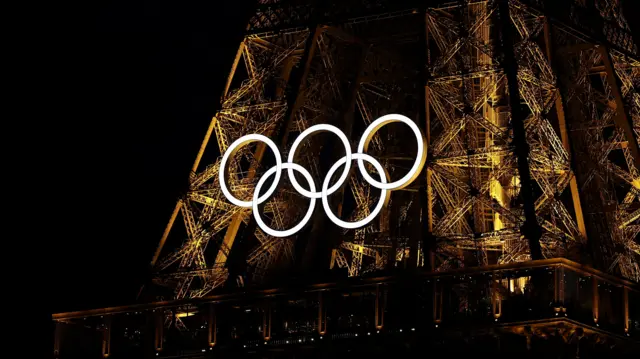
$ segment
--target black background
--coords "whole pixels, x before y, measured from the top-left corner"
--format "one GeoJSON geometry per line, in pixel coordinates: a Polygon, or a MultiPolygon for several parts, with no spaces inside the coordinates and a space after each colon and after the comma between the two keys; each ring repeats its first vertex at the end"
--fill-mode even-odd
{"type": "Polygon", "coordinates": [[[87,5],[77,4],[56,8],[49,34],[46,29],[41,35],[47,38],[46,55],[51,68],[47,69],[47,129],[51,129],[43,153],[49,164],[47,201],[52,204],[43,241],[48,241],[53,252],[47,253],[53,270],[45,268],[46,276],[52,275],[51,286],[54,312],[132,303],[145,279],[147,268],[178,196],[186,187],[189,172],[212,116],[219,107],[221,93],[250,14],[249,1],[148,1],[128,0],[87,5]]]}

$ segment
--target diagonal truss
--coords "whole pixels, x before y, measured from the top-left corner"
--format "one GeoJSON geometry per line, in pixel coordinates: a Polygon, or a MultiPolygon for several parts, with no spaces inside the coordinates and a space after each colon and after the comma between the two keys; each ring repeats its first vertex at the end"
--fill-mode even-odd
{"type": "MultiPolygon", "coordinates": [[[[640,223],[640,205],[638,196],[640,192],[640,173],[638,169],[638,154],[639,114],[637,84],[640,77],[640,69],[638,60],[613,49],[590,44],[559,28],[554,40],[563,46],[562,55],[567,58],[563,70],[567,78],[566,103],[571,115],[574,148],[584,155],[577,164],[582,173],[579,179],[580,191],[590,210],[585,210],[590,238],[601,255],[601,267],[636,281],[640,280],[640,270],[638,266],[640,223]]],[[[603,17],[617,21],[622,28],[628,28],[614,1],[598,2],[603,17]]]]}

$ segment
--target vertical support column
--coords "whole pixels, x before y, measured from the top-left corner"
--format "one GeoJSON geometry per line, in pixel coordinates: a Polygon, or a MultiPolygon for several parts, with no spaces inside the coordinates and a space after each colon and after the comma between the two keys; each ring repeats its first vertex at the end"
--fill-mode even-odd
{"type": "Polygon", "coordinates": [[[554,308],[555,316],[559,316],[561,312],[566,314],[565,299],[565,278],[564,267],[560,266],[555,267],[554,274],[554,308]]]}
{"type": "Polygon", "coordinates": [[[439,284],[439,279],[434,279],[433,292],[434,292],[433,307],[433,316],[436,327],[442,322],[442,307],[443,297],[442,284],[439,284]]]}
{"type": "Polygon", "coordinates": [[[509,103],[511,111],[511,123],[513,130],[513,140],[521,186],[520,195],[522,196],[525,221],[522,227],[522,233],[528,241],[531,259],[536,260],[543,259],[539,240],[542,235],[542,230],[537,220],[533,192],[533,183],[529,163],[529,151],[524,124],[526,114],[523,110],[519,93],[518,80],[518,66],[514,51],[511,34],[516,32],[511,23],[509,12],[509,2],[505,0],[499,0],[498,5],[500,34],[503,57],[504,71],[506,76],[509,95],[509,103]]]}
{"type": "MultiPolygon", "coordinates": [[[[426,222],[427,230],[424,249],[425,261],[425,267],[428,267],[430,271],[434,271],[436,266],[435,259],[435,237],[433,234],[433,205],[434,201],[433,196],[432,178],[433,172],[430,166],[429,152],[427,155],[427,162],[425,166],[426,170],[426,217],[426,222]]],[[[426,125],[427,151],[429,151],[430,142],[430,124],[431,120],[430,101],[430,89],[425,85],[426,109],[426,117],[427,121],[426,125]]]]}
{"type": "Polygon", "coordinates": [[[61,322],[57,321],[55,322],[54,337],[54,358],[57,358],[56,359],[60,357],[60,349],[61,345],[62,337],[63,326],[61,322]]]}
{"type": "Polygon", "coordinates": [[[213,348],[217,343],[217,320],[215,304],[211,303],[209,306],[208,330],[208,344],[209,348],[213,348]]]}
{"type": "Polygon", "coordinates": [[[492,311],[495,321],[498,321],[502,314],[502,300],[501,295],[498,289],[499,289],[501,277],[499,273],[496,274],[492,281],[492,293],[491,297],[492,303],[492,311]]]}
{"type": "Polygon", "coordinates": [[[158,308],[154,313],[154,327],[155,331],[154,340],[154,347],[156,352],[159,352],[163,350],[164,330],[164,310],[158,308]]]}
{"type": "Polygon", "coordinates": [[[429,62],[429,30],[427,24],[427,18],[426,9],[421,9],[424,22],[424,42],[423,61],[421,69],[422,73],[422,84],[424,104],[423,110],[424,112],[424,123],[422,128],[425,134],[427,142],[426,150],[427,152],[427,162],[424,167],[424,174],[423,178],[424,182],[421,182],[420,191],[420,202],[422,209],[421,218],[423,233],[423,244],[422,248],[425,259],[423,265],[432,271],[435,269],[435,258],[434,254],[435,242],[435,238],[433,235],[433,210],[432,206],[433,202],[432,181],[432,170],[430,169],[429,148],[431,143],[430,132],[431,113],[430,108],[430,91],[428,85],[428,79],[427,66],[429,62]]]}
{"type": "Polygon", "coordinates": [[[283,98],[286,90],[286,86],[289,81],[292,70],[295,64],[295,58],[291,56],[285,59],[283,67],[280,74],[280,81],[276,87],[276,98],[279,99],[283,98]]]}
{"type": "Polygon", "coordinates": [[[326,309],[324,301],[324,292],[320,291],[318,295],[318,332],[320,336],[325,335],[327,330],[326,325],[326,309]]]}
{"type": "MultiPolygon", "coordinates": [[[[555,105],[559,129],[563,146],[569,156],[573,170],[573,162],[574,158],[568,133],[569,131],[565,116],[563,98],[560,89],[556,89],[557,93],[555,101],[555,105]]],[[[572,175],[569,183],[577,226],[579,231],[586,240],[587,234],[578,187],[577,180],[574,172],[572,175]]],[[[553,56],[553,50],[552,31],[549,18],[545,16],[544,25],[544,33],[546,49],[546,54],[552,69],[555,74],[559,72],[553,56]]]]}
{"type": "Polygon", "coordinates": [[[102,332],[103,336],[102,343],[102,354],[103,358],[107,358],[110,356],[111,352],[111,327],[112,317],[110,316],[106,316],[103,325],[103,330],[102,332]]]}
{"type": "Polygon", "coordinates": [[[378,330],[382,330],[384,326],[384,321],[385,299],[385,293],[384,289],[380,289],[381,285],[379,283],[376,287],[375,311],[375,316],[374,320],[375,328],[378,330]]]}
{"type": "Polygon", "coordinates": [[[598,279],[594,277],[592,277],[592,310],[594,322],[596,324],[598,324],[599,316],[599,288],[598,279]]]}
{"type": "Polygon", "coordinates": [[[629,307],[628,292],[629,288],[627,286],[623,286],[623,312],[624,328],[625,334],[629,335],[630,324],[629,311],[629,307]]]}
{"type": "Polygon", "coordinates": [[[272,318],[272,314],[271,303],[267,302],[264,308],[263,313],[263,339],[266,341],[270,340],[271,336],[272,318]]]}

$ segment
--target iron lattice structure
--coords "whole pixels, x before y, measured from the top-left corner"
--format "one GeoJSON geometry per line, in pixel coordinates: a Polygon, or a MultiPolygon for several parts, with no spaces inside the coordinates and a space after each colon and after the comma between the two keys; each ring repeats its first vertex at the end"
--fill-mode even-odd
{"type": "MultiPolygon", "coordinates": [[[[66,358],[111,357],[185,358],[238,357],[334,357],[338,352],[374,358],[444,349],[448,353],[489,351],[495,356],[566,354],[585,357],[637,353],[640,325],[638,293],[640,248],[640,171],[638,140],[640,133],[640,56],[617,0],[478,0],[442,1],[352,0],[260,0],[239,48],[220,103],[195,161],[186,194],[180,198],[152,260],[155,283],[171,289],[171,298],[156,298],[134,305],[55,314],[55,355],[66,358]],[[261,232],[251,211],[228,203],[219,186],[220,159],[233,141],[247,134],[261,134],[274,139],[285,159],[296,136],[314,124],[328,123],[340,128],[356,146],[365,128],[379,116],[398,113],[413,119],[426,136],[428,156],[423,172],[411,186],[392,192],[387,207],[369,226],[356,230],[340,230],[318,209],[308,227],[292,238],[273,238],[261,232]]],[[[395,123],[379,130],[366,151],[382,163],[392,182],[406,174],[418,149],[409,127],[395,123]]],[[[237,198],[250,200],[258,181],[273,164],[273,157],[264,145],[243,147],[230,161],[227,183],[237,198]]],[[[358,220],[368,215],[380,196],[355,170],[341,190],[329,196],[333,211],[344,220],[358,220]]],[[[283,175],[279,189],[259,213],[273,229],[290,229],[301,219],[309,206],[283,175]]],[[[312,173],[318,189],[329,168],[345,153],[332,134],[306,137],[295,161],[312,173]]]]}
{"type": "MultiPolygon", "coordinates": [[[[152,261],[156,282],[174,288],[174,299],[202,297],[229,281],[258,283],[304,265],[343,269],[351,277],[400,266],[425,267],[432,271],[562,257],[589,264],[639,282],[640,180],[637,139],[640,134],[640,58],[617,0],[582,0],[555,2],[538,0],[440,1],[407,2],[385,1],[338,1],[324,2],[261,0],[240,45],[217,111],[194,165],[187,194],[179,200],[152,261]],[[314,124],[329,123],[341,128],[355,143],[368,123],[388,113],[399,113],[416,120],[428,139],[428,160],[423,174],[411,187],[392,193],[389,206],[374,223],[360,230],[340,231],[324,220],[321,209],[308,230],[293,238],[272,238],[258,229],[249,210],[229,204],[218,186],[219,160],[231,142],[251,132],[274,138],[286,159],[288,147],[298,134],[314,124]]],[[[368,153],[377,158],[395,179],[405,175],[416,151],[409,129],[399,125],[383,129],[375,136],[368,153]]],[[[271,165],[269,150],[261,146],[247,146],[231,161],[228,182],[237,198],[250,199],[258,179],[271,165]]],[[[336,213],[352,221],[366,216],[380,194],[353,172],[342,193],[331,196],[336,213]]],[[[309,206],[284,180],[280,189],[264,208],[265,221],[274,229],[292,228],[309,206]]],[[[330,137],[307,139],[296,161],[308,169],[320,184],[329,163],[343,155],[330,137]]]]}

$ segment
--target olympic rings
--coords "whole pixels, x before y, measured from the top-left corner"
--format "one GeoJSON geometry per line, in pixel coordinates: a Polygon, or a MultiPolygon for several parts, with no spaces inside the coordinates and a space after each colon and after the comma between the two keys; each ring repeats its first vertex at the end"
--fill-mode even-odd
{"type": "MultiPolygon", "coordinates": [[[[263,231],[268,234],[275,237],[287,237],[293,235],[305,226],[309,220],[315,208],[315,199],[311,200],[308,210],[301,222],[299,224],[288,230],[280,231],[274,230],[267,226],[262,220],[259,213],[258,206],[261,203],[258,197],[261,189],[265,182],[273,173],[278,171],[277,167],[273,167],[267,171],[258,182],[254,190],[253,203],[253,210],[256,222],[263,231]]],[[[312,191],[315,191],[315,185],[312,177],[310,173],[300,165],[292,163],[284,163],[282,166],[283,169],[288,169],[291,174],[293,169],[301,173],[307,181],[312,191]]],[[[292,180],[294,175],[289,175],[292,180]]]]}
{"type": "Polygon", "coordinates": [[[416,179],[425,163],[427,154],[426,151],[426,140],[418,127],[412,120],[405,116],[395,114],[391,114],[380,117],[372,123],[365,131],[358,146],[358,153],[363,153],[367,150],[368,145],[375,134],[380,128],[387,124],[395,122],[402,122],[408,125],[412,130],[416,136],[418,149],[416,159],[410,171],[401,179],[395,182],[386,184],[378,182],[371,177],[366,170],[362,159],[358,159],[358,165],[361,173],[367,182],[374,187],[381,189],[386,189],[390,190],[401,189],[411,184],[416,179]]]}
{"type": "MultiPolygon", "coordinates": [[[[335,163],[328,172],[323,183],[322,192],[322,203],[326,214],[335,224],[345,229],[354,229],[362,227],[366,225],[370,222],[380,213],[382,209],[388,202],[387,189],[382,189],[379,201],[373,211],[365,218],[356,222],[346,222],[341,220],[333,214],[328,202],[327,188],[330,179],[340,165],[345,164],[347,160],[346,155],[335,163]]],[[[361,153],[353,154],[353,158],[359,161],[365,160],[373,165],[379,174],[382,182],[386,184],[386,174],[381,164],[371,156],[361,153]]]]}
{"type": "Polygon", "coordinates": [[[276,237],[286,237],[291,236],[303,228],[309,221],[315,208],[315,201],[321,198],[324,211],[331,221],[342,228],[351,229],[363,227],[372,221],[388,203],[388,192],[407,187],[418,177],[426,161],[426,139],[416,124],[407,117],[396,114],[391,114],[380,117],[368,126],[359,142],[357,153],[351,153],[350,142],[344,133],[334,126],[326,124],[315,125],[302,132],[294,142],[289,153],[287,163],[282,163],[281,155],[275,143],[263,135],[253,134],[244,136],[232,143],[224,154],[220,164],[219,183],[224,196],[232,203],[238,206],[253,209],[257,225],[267,234],[276,237]],[[416,159],[410,171],[401,179],[392,183],[388,183],[386,171],[376,159],[365,153],[370,142],[377,131],[383,126],[394,122],[401,122],[407,124],[412,130],[416,138],[418,149],[416,159]],[[251,201],[242,201],[233,196],[225,183],[225,179],[228,175],[227,163],[230,157],[237,153],[240,149],[252,142],[263,142],[273,151],[277,164],[266,172],[257,184],[251,201]],[[351,163],[354,159],[358,161],[358,167],[364,179],[372,186],[381,190],[380,198],[376,206],[366,218],[355,222],[345,222],[338,218],[329,207],[328,196],[339,190],[347,180],[351,167],[351,163]],[[275,192],[280,180],[283,168],[287,170],[291,183],[297,192],[311,200],[310,205],[302,221],[292,228],[287,230],[275,230],[267,226],[261,218],[257,207],[269,198],[275,192]],[[330,168],[323,182],[321,191],[316,192],[314,182],[310,173],[300,165],[293,163],[298,147],[306,137],[319,132],[331,132],[338,136],[345,149],[345,155],[330,168]],[[380,176],[380,182],[373,179],[364,166],[364,161],[369,162],[376,170],[380,176]],[[308,183],[310,191],[304,188],[298,183],[294,175],[294,170],[303,175],[308,183]],[[344,169],[338,180],[333,186],[329,187],[330,180],[339,167],[344,165],[344,169]],[[262,187],[270,176],[275,176],[272,184],[264,194],[260,196],[262,187]]]}
{"type": "MultiPolygon", "coordinates": [[[[315,133],[331,132],[337,135],[340,139],[345,147],[346,165],[338,181],[324,195],[320,192],[310,192],[300,186],[294,176],[291,168],[288,173],[291,183],[296,190],[303,195],[309,198],[320,198],[324,196],[332,194],[340,188],[345,181],[349,173],[351,166],[351,160],[352,156],[351,151],[351,147],[348,139],[344,133],[334,126],[325,124],[318,124],[310,127],[299,135],[292,145],[288,158],[288,162],[292,163],[296,154],[297,148],[305,137],[315,133]]],[[[330,178],[332,176],[326,175],[330,178]]]]}
{"type": "Polygon", "coordinates": [[[252,142],[261,141],[268,145],[274,153],[276,160],[276,172],[274,182],[268,190],[262,197],[258,198],[258,202],[261,203],[267,200],[275,191],[280,180],[282,169],[282,162],[279,151],[275,143],[265,136],[257,134],[250,134],[242,137],[232,143],[227,150],[220,163],[219,181],[221,189],[226,198],[232,203],[240,207],[251,208],[253,201],[242,201],[234,197],[228,189],[225,182],[225,178],[228,176],[226,165],[230,157],[239,151],[243,147],[252,142]]]}

